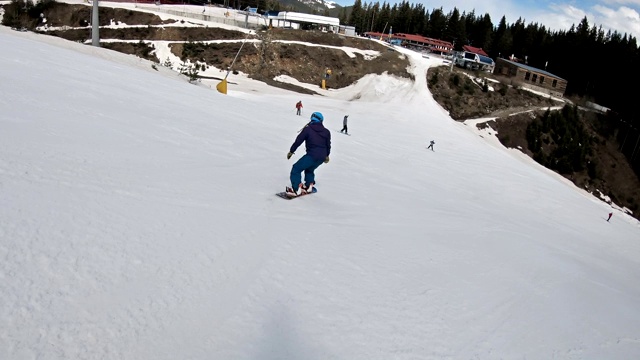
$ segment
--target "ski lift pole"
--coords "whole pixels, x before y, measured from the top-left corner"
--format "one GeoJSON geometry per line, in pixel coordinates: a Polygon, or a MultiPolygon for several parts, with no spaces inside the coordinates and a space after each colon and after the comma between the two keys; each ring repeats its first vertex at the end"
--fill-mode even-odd
{"type": "Polygon", "coordinates": [[[93,0],[92,13],[92,46],[99,47],[100,47],[99,26],[99,1],[97,0],[93,0]]]}
{"type": "Polygon", "coordinates": [[[387,21],[383,29],[382,35],[380,37],[380,41],[382,41],[384,36],[384,34],[386,30],[386,28],[388,24],[388,23],[387,21]]]}
{"type": "Polygon", "coordinates": [[[454,59],[456,55],[455,54],[455,38],[452,43],[451,56],[450,72],[452,72],[454,64],[454,59]]]}
{"type": "Polygon", "coordinates": [[[236,54],[233,60],[231,65],[230,65],[226,74],[224,78],[216,87],[216,88],[220,93],[227,94],[227,78],[231,71],[236,60],[246,41],[251,34],[249,33],[247,36],[243,41],[240,48],[236,54]]]}

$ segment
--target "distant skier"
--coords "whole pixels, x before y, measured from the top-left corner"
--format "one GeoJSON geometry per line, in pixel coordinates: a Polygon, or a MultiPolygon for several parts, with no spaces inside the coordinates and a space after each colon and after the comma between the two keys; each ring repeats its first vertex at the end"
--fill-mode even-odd
{"type": "Polygon", "coordinates": [[[609,220],[610,220],[612,216],[612,212],[611,211],[608,215],[608,219],[605,221],[609,222],[609,220]]]}
{"type": "Polygon", "coordinates": [[[435,144],[435,141],[432,140],[431,139],[430,144],[427,149],[432,149],[430,150],[434,151],[433,145],[435,144]]]}
{"type": "Polygon", "coordinates": [[[314,112],[311,116],[310,122],[303,128],[292,145],[286,159],[290,159],[300,145],[305,141],[306,150],[306,154],[299,159],[293,166],[290,175],[291,187],[286,187],[285,192],[290,195],[296,196],[313,191],[313,187],[315,184],[315,177],[314,170],[323,163],[328,163],[331,146],[331,134],[323,125],[323,115],[318,112],[314,112]],[[305,172],[304,183],[301,180],[301,172],[305,172]]]}
{"type": "Polygon", "coordinates": [[[295,106],[297,110],[296,114],[300,116],[301,114],[301,109],[303,108],[302,101],[298,101],[300,102],[297,102],[295,106]]]}
{"type": "Polygon", "coordinates": [[[340,130],[341,134],[343,132],[346,134],[348,134],[347,124],[348,118],[349,115],[345,115],[343,119],[343,127],[341,131],[340,130]]]}

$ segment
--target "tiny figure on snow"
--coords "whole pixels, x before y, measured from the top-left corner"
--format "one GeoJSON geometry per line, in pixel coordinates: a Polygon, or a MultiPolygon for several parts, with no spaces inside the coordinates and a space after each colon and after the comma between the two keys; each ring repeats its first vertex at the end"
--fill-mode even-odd
{"type": "Polygon", "coordinates": [[[346,134],[348,134],[347,124],[348,118],[349,115],[345,115],[343,119],[343,127],[341,131],[340,130],[341,134],[343,132],[346,134]]]}
{"type": "Polygon", "coordinates": [[[611,211],[608,215],[608,219],[605,221],[609,222],[609,220],[610,220],[612,216],[612,212],[611,211]]]}
{"type": "Polygon", "coordinates": [[[297,110],[296,114],[299,116],[301,115],[301,110],[303,107],[302,102],[301,100],[297,102],[295,106],[297,110]]]}
{"type": "Polygon", "coordinates": [[[430,144],[427,149],[432,149],[430,150],[434,151],[433,145],[435,144],[435,141],[432,140],[431,139],[430,144]]]}
{"type": "Polygon", "coordinates": [[[290,159],[300,145],[305,141],[306,150],[306,154],[299,159],[292,167],[290,175],[291,187],[286,187],[285,191],[288,195],[297,196],[307,193],[313,192],[313,188],[315,184],[315,177],[314,170],[319,167],[322,163],[328,163],[331,146],[331,134],[323,125],[323,115],[318,112],[314,112],[311,116],[310,122],[303,128],[292,145],[286,159],[290,159]],[[301,177],[303,170],[305,175],[303,184],[301,177]]]}

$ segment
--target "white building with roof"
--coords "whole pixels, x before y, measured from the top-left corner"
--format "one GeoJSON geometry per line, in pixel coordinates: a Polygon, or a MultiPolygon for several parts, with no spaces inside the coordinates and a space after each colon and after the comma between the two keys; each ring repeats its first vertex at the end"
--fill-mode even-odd
{"type": "Polygon", "coordinates": [[[316,15],[295,12],[281,11],[276,14],[270,13],[267,14],[267,20],[272,27],[279,27],[286,28],[288,27],[296,29],[304,28],[308,26],[316,27],[324,31],[330,31],[336,33],[338,33],[340,26],[340,22],[338,18],[316,15]]]}

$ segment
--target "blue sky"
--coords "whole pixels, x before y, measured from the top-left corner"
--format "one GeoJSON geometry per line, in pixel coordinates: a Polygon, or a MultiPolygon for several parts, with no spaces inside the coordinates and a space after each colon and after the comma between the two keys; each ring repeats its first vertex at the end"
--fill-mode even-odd
{"type": "MultiPolygon", "coordinates": [[[[640,33],[640,0],[573,1],[523,0],[442,0],[438,1],[408,1],[413,4],[421,3],[429,10],[442,7],[446,14],[456,6],[461,12],[475,10],[476,14],[490,13],[493,23],[497,25],[504,14],[508,23],[514,23],[521,16],[527,24],[534,22],[544,25],[553,30],[567,29],[573,24],[578,24],[586,16],[590,25],[601,25],[606,30],[616,30],[621,33],[631,34],[636,38],[640,33]]],[[[351,5],[354,1],[348,0],[338,0],[339,5],[351,5]]],[[[387,1],[392,4],[400,1],[387,1]]],[[[381,5],[384,1],[379,1],[381,5]]]]}

